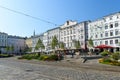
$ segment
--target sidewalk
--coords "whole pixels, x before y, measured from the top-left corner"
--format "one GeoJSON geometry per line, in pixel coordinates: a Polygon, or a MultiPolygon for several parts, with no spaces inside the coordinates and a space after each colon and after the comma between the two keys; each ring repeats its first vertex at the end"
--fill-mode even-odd
{"type": "Polygon", "coordinates": [[[68,57],[67,59],[60,61],[46,61],[32,60],[28,60],[22,59],[24,60],[18,60],[17,57],[13,57],[9,58],[2,58],[5,60],[13,61],[17,62],[15,61],[19,62],[28,63],[42,65],[47,65],[59,67],[67,67],[71,68],[78,69],[80,68],[81,70],[81,68],[84,69],[94,70],[103,71],[119,72],[120,72],[120,66],[115,66],[102,64],[98,63],[98,59],[92,59],[88,60],[84,63],[80,62],[84,59],[81,58],[77,59],[68,57]]]}

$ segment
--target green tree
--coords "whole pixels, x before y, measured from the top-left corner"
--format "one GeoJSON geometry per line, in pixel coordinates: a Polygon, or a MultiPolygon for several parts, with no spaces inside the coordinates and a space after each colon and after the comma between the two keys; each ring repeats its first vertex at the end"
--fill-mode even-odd
{"type": "Polygon", "coordinates": [[[5,50],[6,50],[9,55],[9,53],[10,47],[8,46],[6,46],[5,50]]]}
{"type": "Polygon", "coordinates": [[[65,48],[65,46],[63,42],[60,42],[59,45],[60,48],[63,49],[65,48]]]}
{"type": "Polygon", "coordinates": [[[77,50],[78,49],[82,46],[80,46],[80,42],[75,40],[74,42],[74,46],[77,50]]]}
{"type": "Polygon", "coordinates": [[[40,47],[42,53],[42,49],[45,49],[45,47],[42,41],[40,40],[42,39],[39,39],[35,47],[36,50],[39,50],[40,47]]]}
{"type": "Polygon", "coordinates": [[[80,41],[75,41],[75,45],[76,49],[78,49],[82,46],[80,46],[80,41]]]}
{"type": "Polygon", "coordinates": [[[58,46],[58,41],[55,35],[52,40],[51,45],[52,49],[56,49],[54,48],[58,46]]]}
{"type": "Polygon", "coordinates": [[[92,47],[94,46],[93,40],[90,38],[88,41],[89,46],[92,47]]]}
{"type": "Polygon", "coordinates": [[[32,47],[25,46],[25,49],[24,47],[23,52],[31,52],[32,51],[32,47]]]}
{"type": "Polygon", "coordinates": [[[58,45],[58,41],[55,35],[52,40],[51,45],[52,49],[54,50],[53,53],[55,53],[55,49],[58,45]]]}
{"type": "Polygon", "coordinates": [[[11,52],[12,54],[14,50],[14,46],[12,45],[9,49],[11,52]]]}

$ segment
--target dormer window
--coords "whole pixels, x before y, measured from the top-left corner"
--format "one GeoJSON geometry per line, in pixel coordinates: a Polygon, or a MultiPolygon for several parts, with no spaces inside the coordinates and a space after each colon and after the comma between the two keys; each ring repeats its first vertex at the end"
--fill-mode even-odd
{"type": "Polygon", "coordinates": [[[67,21],[67,25],[69,25],[69,21],[67,21]]]}
{"type": "Polygon", "coordinates": [[[112,17],[110,17],[110,20],[112,20],[112,17]]]}
{"type": "Polygon", "coordinates": [[[120,16],[117,16],[117,20],[119,17],[120,16]]]}

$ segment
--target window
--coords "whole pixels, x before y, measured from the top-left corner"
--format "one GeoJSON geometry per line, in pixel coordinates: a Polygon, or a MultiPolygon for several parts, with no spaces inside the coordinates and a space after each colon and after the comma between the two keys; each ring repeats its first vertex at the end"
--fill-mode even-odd
{"type": "Polygon", "coordinates": [[[113,36],[113,31],[110,31],[110,36],[113,36]]]}
{"type": "Polygon", "coordinates": [[[105,37],[108,37],[108,32],[105,32],[105,37]]]}
{"type": "Polygon", "coordinates": [[[73,33],[75,34],[75,29],[73,29],[73,33]]]}
{"type": "Polygon", "coordinates": [[[72,34],[72,30],[70,30],[70,34],[72,34]]]}
{"type": "Polygon", "coordinates": [[[83,39],[83,36],[81,34],[81,39],[83,39]]]}
{"type": "Polygon", "coordinates": [[[115,42],[116,45],[118,43],[118,39],[116,39],[115,42]]]}
{"type": "Polygon", "coordinates": [[[64,41],[66,41],[66,37],[64,37],[64,41]]]}
{"type": "Polygon", "coordinates": [[[83,32],[83,29],[79,30],[82,32],[83,32]]]}
{"type": "Polygon", "coordinates": [[[113,40],[110,40],[110,44],[113,44],[113,40]]]}
{"type": "Polygon", "coordinates": [[[67,35],[69,35],[69,31],[67,31],[67,35]]]}
{"type": "Polygon", "coordinates": [[[69,25],[69,21],[67,21],[67,25],[69,25]]]}
{"type": "Polygon", "coordinates": [[[99,36],[95,35],[95,39],[96,38],[99,36]]]}
{"type": "Polygon", "coordinates": [[[112,20],[112,17],[110,17],[110,20],[112,20]]]}
{"type": "Polygon", "coordinates": [[[115,35],[118,35],[119,33],[119,31],[117,30],[115,30],[115,35]]]}
{"type": "Polygon", "coordinates": [[[97,42],[95,42],[95,45],[97,45],[97,42]]]}
{"type": "Polygon", "coordinates": [[[74,35],[73,38],[74,39],[77,37],[74,35]]]}
{"type": "Polygon", "coordinates": [[[118,27],[118,23],[116,21],[115,26],[116,27],[118,27]]]}
{"type": "Polygon", "coordinates": [[[66,35],[66,31],[64,31],[64,35],[66,35]]]}
{"type": "Polygon", "coordinates": [[[106,22],[106,19],[104,19],[104,22],[106,22]]]}
{"type": "Polygon", "coordinates": [[[105,44],[108,45],[108,41],[105,41],[105,44]]]}
{"type": "Polygon", "coordinates": [[[70,36],[70,40],[72,40],[72,36],[70,36]]]}
{"type": "Polygon", "coordinates": [[[101,37],[103,37],[103,34],[100,34],[101,37]]]}
{"type": "Polygon", "coordinates": [[[100,44],[102,44],[102,41],[100,41],[100,44]]]}
{"type": "Polygon", "coordinates": [[[117,20],[119,17],[120,16],[117,16],[117,20]]]}
{"type": "Polygon", "coordinates": [[[69,41],[69,37],[67,37],[67,41],[69,41]]]}
{"type": "Polygon", "coordinates": [[[110,24],[110,28],[113,28],[113,24],[110,24]]]}
{"type": "Polygon", "coordinates": [[[108,29],[108,27],[109,26],[105,25],[105,29],[108,29]]]}

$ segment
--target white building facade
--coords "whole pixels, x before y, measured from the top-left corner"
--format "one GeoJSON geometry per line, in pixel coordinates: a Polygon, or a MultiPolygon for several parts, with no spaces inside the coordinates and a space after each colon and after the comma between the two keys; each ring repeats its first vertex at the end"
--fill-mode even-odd
{"type": "Polygon", "coordinates": [[[67,21],[65,24],[60,27],[61,28],[60,33],[60,41],[64,43],[65,43],[65,47],[68,49],[72,49],[75,48],[74,44],[74,40],[76,40],[80,42],[81,48],[85,48],[86,47],[86,43],[88,35],[88,26],[87,26],[89,22],[90,21],[86,21],[79,23],[78,23],[75,21],[67,21]]]}
{"type": "Polygon", "coordinates": [[[88,39],[92,38],[91,39],[93,40],[94,44],[94,46],[99,46],[97,45],[103,44],[108,45],[114,47],[119,47],[120,45],[119,46],[120,38],[120,13],[114,13],[116,14],[112,14],[104,17],[98,20],[94,21],[92,21],[92,22],[88,24],[88,30],[89,36],[88,34],[89,38],[88,39]]]}
{"type": "Polygon", "coordinates": [[[5,53],[5,48],[2,47],[5,47],[7,46],[7,44],[8,35],[9,34],[5,33],[0,32],[0,45],[1,49],[0,47],[0,52],[5,53]]]}
{"type": "Polygon", "coordinates": [[[49,50],[48,49],[48,33],[46,31],[43,35],[43,43],[45,47],[45,51],[49,50]]]}
{"type": "MultiPolygon", "coordinates": [[[[11,53],[17,54],[22,52],[25,48],[26,46],[25,42],[25,38],[17,36],[13,36],[9,35],[8,38],[8,44],[7,42],[8,45],[6,46],[12,47],[13,45],[14,49],[11,53]]],[[[10,52],[10,51],[9,50],[9,52],[10,52]]]]}
{"type": "MultiPolygon", "coordinates": [[[[55,35],[59,43],[60,41],[60,27],[56,27],[58,28],[51,29],[47,31],[47,41],[48,39],[47,46],[46,47],[48,51],[52,50],[51,45],[52,40],[55,35]]],[[[57,48],[58,48],[58,47],[57,46],[57,48]]]]}
{"type": "Polygon", "coordinates": [[[37,35],[33,34],[35,35],[31,37],[32,39],[32,52],[39,52],[39,50],[35,50],[35,47],[39,39],[41,39],[42,43],[43,41],[43,34],[37,35]]]}

